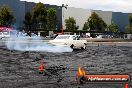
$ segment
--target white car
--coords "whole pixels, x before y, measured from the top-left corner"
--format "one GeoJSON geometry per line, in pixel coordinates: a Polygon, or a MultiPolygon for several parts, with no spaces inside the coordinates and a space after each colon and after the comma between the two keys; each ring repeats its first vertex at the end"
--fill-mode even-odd
{"type": "Polygon", "coordinates": [[[9,38],[10,36],[10,32],[0,32],[0,36],[1,40],[3,38],[9,38]]]}
{"type": "Polygon", "coordinates": [[[58,35],[54,40],[50,40],[49,43],[50,44],[55,45],[59,45],[68,46],[74,49],[75,48],[87,49],[86,48],[87,41],[85,40],[80,40],[80,36],[78,35],[58,35]]]}

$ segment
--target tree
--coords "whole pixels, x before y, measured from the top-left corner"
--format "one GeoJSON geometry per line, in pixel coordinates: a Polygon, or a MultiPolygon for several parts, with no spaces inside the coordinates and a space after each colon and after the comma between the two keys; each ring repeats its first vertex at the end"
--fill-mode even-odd
{"type": "Polygon", "coordinates": [[[67,18],[69,19],[65,19],[66,30],[73,31],[75,31],[76,23],[75,19],[72,17],[67,18]]]}
{"type": "Polygon", "coordinates": [[[129,15],[129,26],[128,24],[125,28],[125,33],[132,33],[132,15],[129,15]]]}
{"type": "Polygon", "coordinates": [[[107,26],[109,32],[114,32],[114,33],[118,31],[118,28],[117,23],[116,25],[113,21],[109,26],[108,24],[108,28],[107,26]]]}
{"type": "Polygon", "coordinates": [[[129,25],[125,27],[125,33],[131,33],[132,31],[132,27],[131,29],[130,25],[129,25]]]}
{"type": "Polygon", "coordinates": [[[25,27],[27,30],[27,31],[31,30],[32,20],[32,16],[31,12],[27,12],[25,15],[25,18],[24,23],[25,27]]]}
{"type": "Polygon", "coordinates": [[[40,3],[37,3],[35,7],[34,7],[32,11],[33,15],[32,18],[33,24],[35,27],[36,28],[42,28],[40,27],[45,28],[46,28],[47,22],[47,12],[45,8],[44,4],[39,2],[40,3]]]}
{"type": "Polygon", "coordinates": [[[98,16],[98,13],[97,15],[94,11],[88,19],[88,23],[90,30],[90,31],[94,31],[101,32],[105,31],[105,30],[107,26],[105,22],[104,23],[103,19],[98,16]]]}
{"type": "Polygon", "coordinates": [[[53,8],[49,8],[47,11],[47,26],[49,30],[54,30],[56,27],[56,10],[53,8]]]}
{"type": "Polygon", "coordinates": [[[4,6],[0,8],[0,26],[11,26],[14,22],[14,17],[12,13],[10,12],[12,12],[9,7],[5,6],[4,6]]]}
{"type": "Polygon", "coordinates": [[[132,31],[131,32],[132,28],[132,15],[129,16],[129,23],[130,27],[129,31],[130,29],[129,33],[131,33],[132,31]]]}
{"type": "Polygon", "coordinates": [[[88,22],[85,22],[83,28],[83,30],[88,30],[89,28],[88,22]]]}

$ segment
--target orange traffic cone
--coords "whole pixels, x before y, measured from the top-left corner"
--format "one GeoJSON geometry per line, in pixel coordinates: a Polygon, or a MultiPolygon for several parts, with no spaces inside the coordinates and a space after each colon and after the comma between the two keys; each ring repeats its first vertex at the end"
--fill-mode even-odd
{"type": "Polygon", "coordinates": [[[126,83],[124,87],[125,88],[129,88],[128,83],[126,83]]]}
{"type": "Polygon", "coordinates": [[[39,67],[39,73],[43,74],[45,67],[44,66],[44,62],[42,60],[41,63],[39,67]]]}

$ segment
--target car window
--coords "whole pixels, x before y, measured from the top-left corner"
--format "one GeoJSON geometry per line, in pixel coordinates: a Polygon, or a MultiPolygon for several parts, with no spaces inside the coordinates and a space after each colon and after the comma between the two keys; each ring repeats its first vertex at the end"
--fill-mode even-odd
{"type": "Polygon", "coordinates": [[[79,40],[80,40],[80,36],[77,36],[76,39],[79,40]]]}
{"type": "Polygon", "coordinates": [[[56,39],[69,39],[71,37],[69,36],[57,36],[56,39]]]}
{"type": "Polygon", "coordinates": [[[73,36],[73,40],[76,40],[76,38],[77,37],[73,36]]]}
{"type": "Polygon", "coordinates": [[[80,36],[73,36],[73,40],[80,40],[80,36]]]}

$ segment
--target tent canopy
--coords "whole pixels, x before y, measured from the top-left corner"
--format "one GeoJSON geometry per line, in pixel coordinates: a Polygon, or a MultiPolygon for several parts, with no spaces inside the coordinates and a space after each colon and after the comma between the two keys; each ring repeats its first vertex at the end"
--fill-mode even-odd
{"type": "Polygon", "coordinates": [[[14,29],[10,27],[0,27],[0,32],[7,31],[5,32],[11,31],[14,29]]]}

